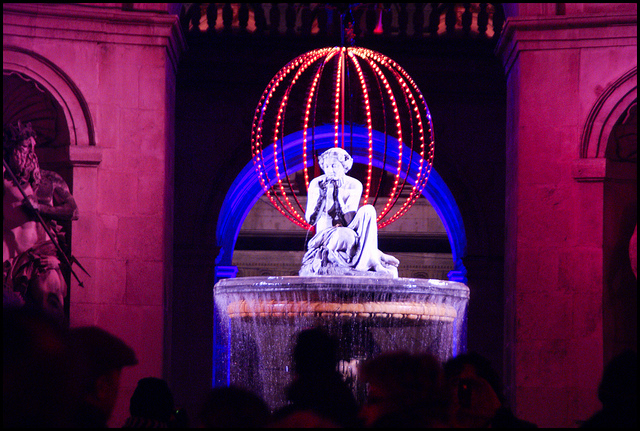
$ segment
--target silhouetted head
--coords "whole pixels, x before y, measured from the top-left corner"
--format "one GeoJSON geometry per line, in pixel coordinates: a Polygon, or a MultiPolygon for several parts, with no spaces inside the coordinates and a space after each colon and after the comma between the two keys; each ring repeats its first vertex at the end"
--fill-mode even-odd
{"type": "Polygon", "coordinates": [[[136,365],[138,362],[134,351],[122,340],[103,329],[96,326],[84,326],[70,329],[70,334],[74,349],[87,361],[88,367],[89,377],[92,382],[100,376],[106,375],[113,370],[121,369],[126,366],[136,365]]]}
{"type": "Polygon", "coordinates": [[[297,336],[293,354],[294,371],[299,375],[322,374],[332,373],[336,371],[338,360],[338,344],[336,339],[332,337],[323,329],[319,328],[308,329],[301,331],[297,336]]]}
{"type": "Polygon", "coordinates": [[[637,404],[637,353],[631,350],[627,350],[613,358],[607,365],[604,370],[602,379],[598,391],[598,397],[604,407],[620,409],[636,408],[637,404]]]}
{"type": "Polygon", "coordinates": [[[155,377],[148,377],[139,380],[136,388],[130,400],[130,415],[134,416],[158,421],[168,423],[174,411],[174,398],[166,381],[155,377]]]}
{"type": "Polygon", "coordinates": [[[402,403],[410,403],[423,401],[435,392],[440,390],[442,371],[440,364],[434,356],[427,354],[412,354],[405,351],[394,351],[381,354],[363,363],[360,368],[360,377],[366,382],[377,387],[385,392],[384,396],[402,403]]]}
{"type": "Polygon", "coordinates": [[[502,404],[504,401],[501,380],[499,376],[488,359],[475,352],[469,352],[457,356],[448,360],[444,365],[445,378],[449,381],[460,375],[467,365],[472,367],[477,376],[485,380],[491,387],[502,404]]]}
{"type": "Polygon", "coordinates": [[[200,426],[207,428],[260,428],[266,426],[270,418],[270,411],[266,403],[257,395],[245,389],[231,385],[231,386],[214,387],[207,396],[199,413],[200,426]]]}
{"type": "Polygon", "coordinates": [[[429,354],[414,354],[404,351],[392,351],[383,353],[362,363],[359,370],[359,378],[368,385],[366,401],[360,411],[360,416],[366,427],[388,426],[394,423],[401,427],[431,426],[437,423],[444,423],[446,399],[442,389],[442,370],[441,365],[437,358],[429,354]]]}
{"type": "Polygon", "coordinates": [[[74,356],[69,347],[66,329],[60,325],[58,321],[39,311],[23,308],[3,308],[3,428],[19,428],[67,428],[73,424],[72,412],[81,396],[76,376],[77,369],[74,362],[74,356]]]}
{"type": "Polygon", "coordinates": [[[98,409],[102,414],[104,419],[108,419],[111,415],[115,406],[120,383],[120,374],[123,367],[136,365],[138,361],[134,352],[126,343],[119,338],[96,326],[75,327],[70,330],[70,335],[73,348],[78,360],[78,377],[82,382],[84,393],[84,402],[98,409]]]}

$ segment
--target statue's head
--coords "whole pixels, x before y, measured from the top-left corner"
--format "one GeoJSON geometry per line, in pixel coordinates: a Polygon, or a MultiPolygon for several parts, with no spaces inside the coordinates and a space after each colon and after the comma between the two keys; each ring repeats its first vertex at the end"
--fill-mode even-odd
{"type": "Polygon", "coordinates": [[[30,123],[23,125],[19,120],[17,123],[8,125],[3,128],[3,157],[17,178],[21,181],[26,181],[35,186],[39,183],[40,173],[38,160],[35,151],[36,139],[36,134],[30,123]]]}
{"type": "Polygon", "coordinates": [[[15,147],[23,145],[25,141],[33,142],[34,147],[35,145],[36,132],[33,129],[31,123],[23,124],[20,120],[18,122],[4,126],[3,131],[3,153],[9,152],[15,149],[15,147]]]}
{"type": "Polygon", "coordinates": [[[343,166],[345,170],[345,173],[349,171],[353,164],[353,160],[347,151],[338,147],[327,149],[319,158],[319,164],[320,168],[324,170],[326,165],[331,161],[336,160],[340,162],[343,166]]]}

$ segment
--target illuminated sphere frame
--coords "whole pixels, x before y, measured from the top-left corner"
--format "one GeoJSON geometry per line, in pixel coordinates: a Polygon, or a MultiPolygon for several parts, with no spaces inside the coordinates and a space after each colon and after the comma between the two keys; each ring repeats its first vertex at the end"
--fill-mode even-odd
{"type": "Polygon", "coordinates": [[[391,189],[382,209],[378,210],[377,225],[382,228],[403,216],[422,194],[432,168],[434,153],[434,139],[430,112],[420,91],[410,76],[395,62],[384,55],[366,48],[352,47],[328,47],[310,51],[292,60],[275,75],[264,91],[256,108],[251,133],[252,158],[258,178],[268,198],[278,211],[294,223],[306,229],[312,228],[304,218],[305,209],[296,195],[293,173],[287,169],[289,157],[283,139],[291,133],[302,131],[302,153],[304,185],[308,190],[310,180],[319,174],[317,156],[330,147],[319,145],[315,139],[315,131],[322,125],[333,124],[333,147],[341,147],[354,155],[351,143],[353,127],[365,127],[368,132],[368,153],[358,158],[368,160],[361,204],[376,204],[384,182],[389,180],[388,172],[395,177],[386,187],[391,189]],[[383,150],[374,151],[374,130],[394,139],[384,140],[383,150]],[[414,160],[418,159],[418,170],[408,170],[414,160]],[[377,166],[383,166],[382,170],[374,168],[374,158],[377,166]],[[403,156],[403,151],[410,151],[409,157],[403,156]],[[398,145],[392,151],[388,145],[398,145]],[[267,154],[274,159],[265,160],[267,154]],[[266,169],[272,165],[274,170],[266,169]]]}

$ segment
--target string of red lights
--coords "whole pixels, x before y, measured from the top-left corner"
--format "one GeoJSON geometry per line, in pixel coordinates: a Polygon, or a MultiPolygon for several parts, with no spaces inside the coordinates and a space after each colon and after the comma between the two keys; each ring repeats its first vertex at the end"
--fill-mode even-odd
{"type": "Polygon", "coordinates": [[[309,167],[316,162],[317,154],[329,148],[319,148],[315,141],[316,126],[333,123],[333,146],[350,150],[350,134],[347,129],[353,125],[364,125],[368,133],[368,154],[353,159],[367,161],[367,165],[362,204],[376,203],[383,189],[382,184],[386,171],[393,175],[393,181],[385,203],[379,211],[377,220],[379,229],[394,222],[407,212],[423,192],[432,167],[434,152],[434,141],[431,116],[423,95],[407,72],[394,61],[380,53],[364,48],[342,46],[317,49],[301,55],[284,66],[267,85],[255,110],[251,138],[252,156],[257,175],[267,197],[277,210],[294,223],[306,229],[311,227],[304,218],[304,206],[297,195],[292,177],[297,173],[289,171],[290,162],[283,141],[291,133],[302,131],[302,157],[304,184],[307,189],[312,176],[309,167]],[[385,138],[383,151],[374,151],[374,130],[394,139],[388,139],[397,143],[397,150],[389,151],[385,138]],[[419,170],[408,170],[414,157],[419,157],[419,170]],[[271,146],[271,160],[265,160],[264,148],[271,146]],[[410,184],[411,189],[408,194],[404,192],[410,184]],[[375,166],[381,171],[376,176],[375,166]]]}

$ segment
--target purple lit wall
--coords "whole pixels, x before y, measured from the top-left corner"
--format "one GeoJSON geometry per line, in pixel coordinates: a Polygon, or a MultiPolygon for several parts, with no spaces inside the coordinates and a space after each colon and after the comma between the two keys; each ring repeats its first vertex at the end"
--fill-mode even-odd
{"type": "MultiPolygon", "coordinates": [[[[637,286],[628,251],[637,220],[637,158],[637,116],[632,109],[637,100],[637,6],[633,3],[505,3],[506,22],[497,46],[479,38],[460,39],[443,37],[371,37],[365,46],[390,56],[408,72],[427,100],[433,120],[435,143],[434,170],[426,190],[448,227],[450,240],[464,268],[471,293],[468,318],[467,347],[486,355],[501,372],[515,414],[544,427],[574,427],[600,407],[596,394],[603,365],[624,347],[637,348],[637,286]]],[[[93,276],[84,289],[71,285],[71,324],[94,323],[124,338],[137,352],[141,364],[125,372],[112,426],[121,427],[136,380],[149,375],[168,378],[178,402],[194,415],[212,380],[211,360],[214,355],[212,290],[217,270],[229,269],[235,236],[248,208],[261,192],[246,185],[251,160],[251,126],[257,102],[270,79],[294,57],[327,44],[326,40],[288,36],[183,32],[182,25],[193,17],[180,15],[182,4],[148,3],[55,4],[33,3],[3,3],[3,70],[22,74],[45,90],[55,103],[66,144],[49,153],[47,163],[65,170],[81,213],[72,226],[72,251],[93,276]],[[247,193],[246,201],[224,201],[232,190],[247,193]]]]}

